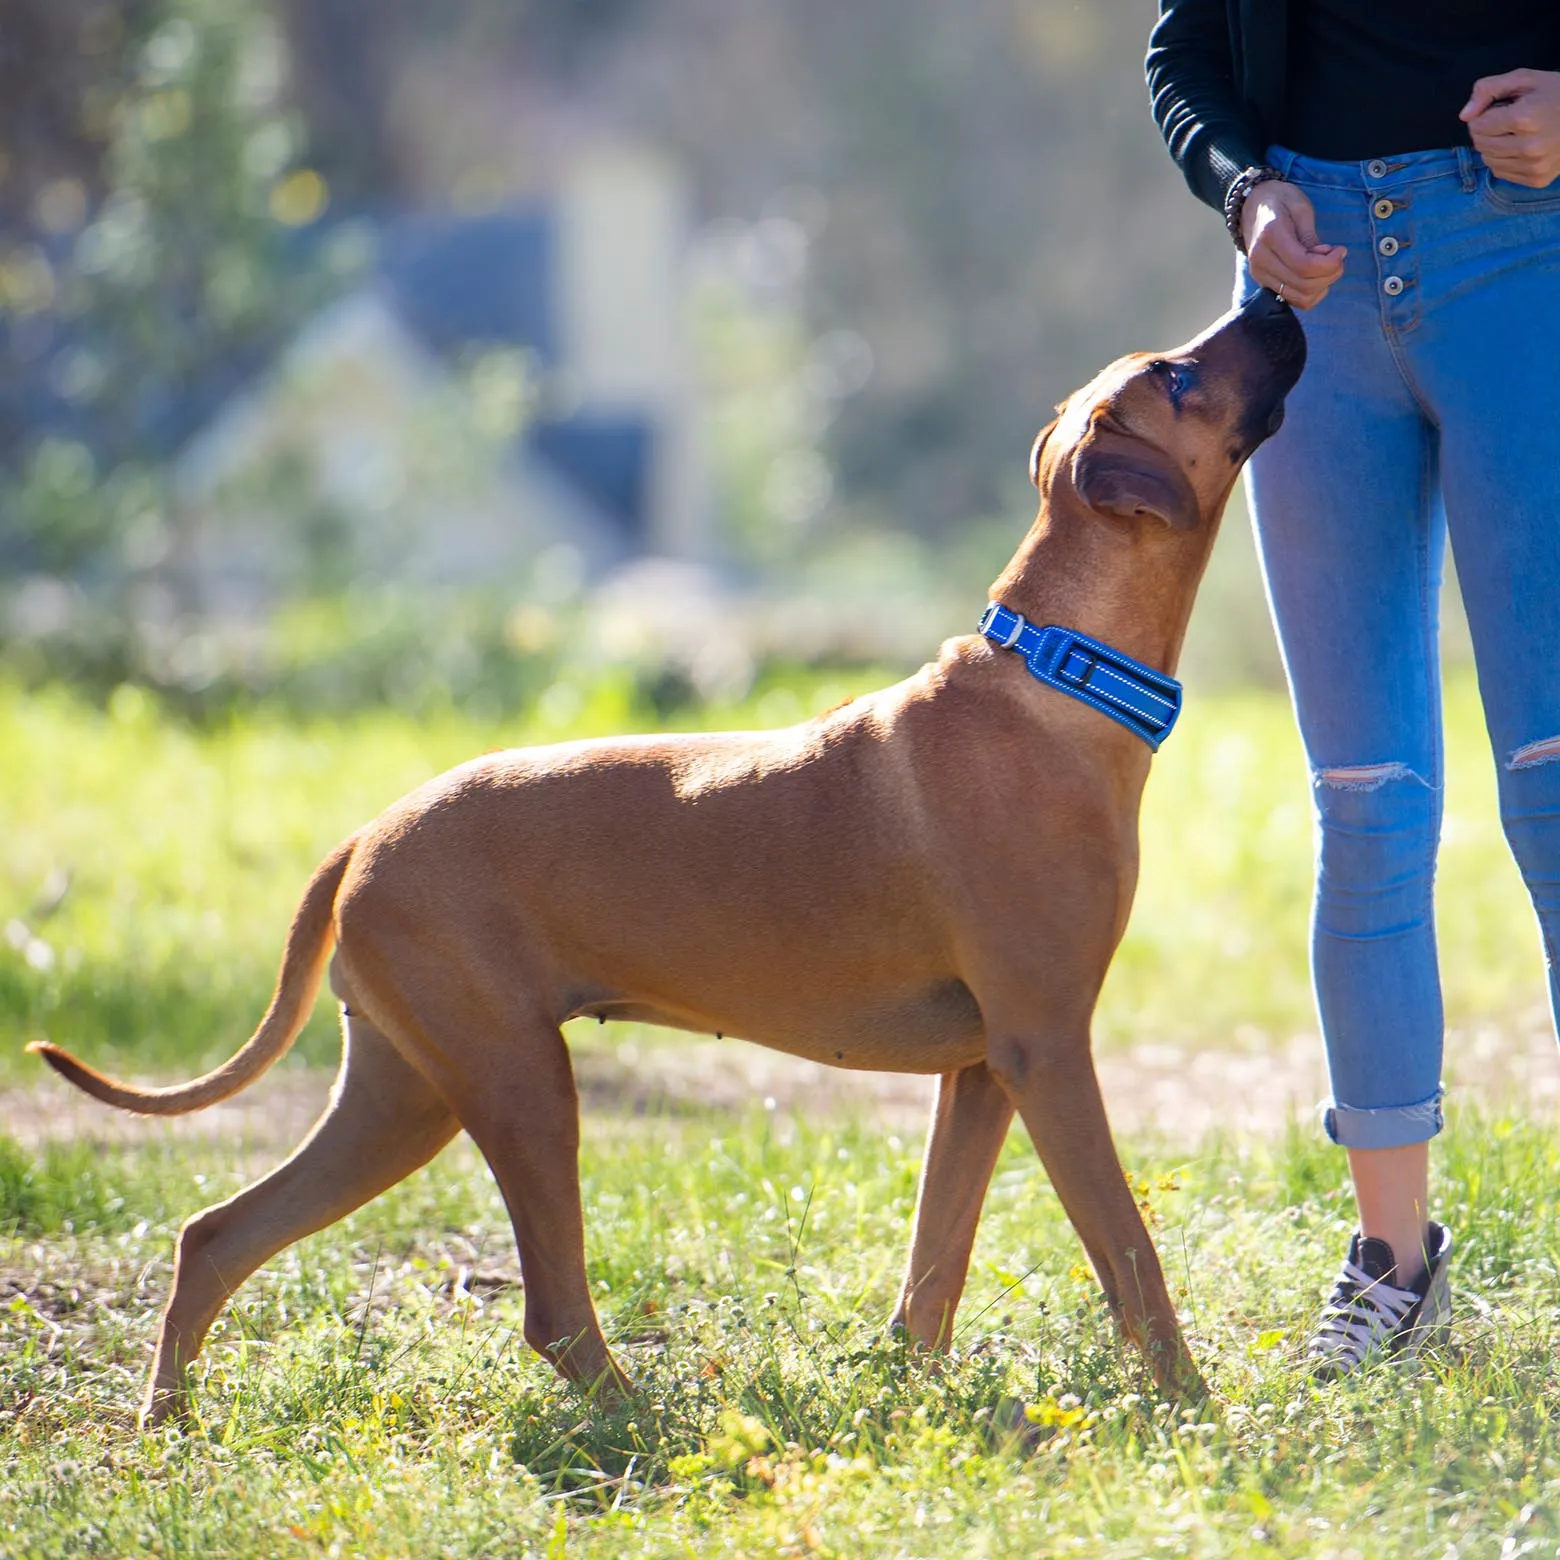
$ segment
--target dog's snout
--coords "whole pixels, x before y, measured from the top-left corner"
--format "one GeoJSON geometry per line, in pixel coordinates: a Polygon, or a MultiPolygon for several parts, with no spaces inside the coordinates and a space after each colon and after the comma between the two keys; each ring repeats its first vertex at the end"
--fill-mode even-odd
{"type": "Polygon", "coordinates": [[[1268,288],[1260,288],[1243,303],[1240,313],[1246,318],[1260,320],[1276,314],[1293,312],[1288,303],[1268,288]]]}
{"type": "Polygon", "coordinates": [[[1185,348],[1238,392],[1230,405],[1238,410],[1238,423],[1232,430],[1231,459],[1239,463],[1277,430],[1283,420],[1285,399],[1301,375],[1307,356],[1306,336],[1294,309],[1268,289],[1258,289],[1185,348]]]}
{"type": "Polygon", "coordinates": [[[1263,288],[1252,295],[1237,313],[1237,321],[1253,338],[1270,365],[1288,380],[1282,388],[1287,392],[1298,378],[1306,360],[1306,340],[1304,331],[1293,309],[1273,292],[1263,288]]]}
{"type": "Polygon", "coordinates": [[[1235,349],[1235,360],[1226,359],[1232,369],[1240,357],[1250,363],[1249,350],[1256,347],[1262,367],[1272,370],[1282,382],[1279,393],[1286,393],[1298,378],[1306,358],[1306,340],[1300,321],[1291,307],[1268,289],[1257,289],[1238,307],[1225,314],[1186,348],[1194,352],[1217,349],[1223,352],[1235,349]]]}

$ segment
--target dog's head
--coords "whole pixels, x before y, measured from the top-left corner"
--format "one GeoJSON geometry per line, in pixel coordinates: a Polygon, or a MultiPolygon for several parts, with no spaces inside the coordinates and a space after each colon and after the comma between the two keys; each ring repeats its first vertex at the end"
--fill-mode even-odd
{"type": "Polygon", "coordinates": [[[1052,508],[1079,506],[1118,525],[1156,521],[1176,532],[1192,532],[1218,519],[1244,461],[1282,422],[1284,401],[1306,362],[1305,336],[1291,308],[1263,290],[1185,345],[1160,354],[1137,354],[1118,360],[1060,406],[1056,421],[1037,437],[1031,455],[1030,476],[1052,508]]]}

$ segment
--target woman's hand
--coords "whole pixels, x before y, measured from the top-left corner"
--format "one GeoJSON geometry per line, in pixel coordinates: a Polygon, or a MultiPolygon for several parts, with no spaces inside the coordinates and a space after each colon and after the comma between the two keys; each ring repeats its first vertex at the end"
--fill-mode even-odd
{"type": "Polygon", "coordinates": [[[1254,186],[1244,203],[1240,218],[1250,273],[1258,283],[1276,292],[1298,309],[1307,310],[1319,303],[1342,274],[1347,251],[1344,247],[1321,243],[1315,232],[1314,210],[1307,196],[1296,185],[1271,179],[1254,186]]]}
{"type": "Polygon", "coordinates": [[[1521,69],[1477,80],[1459,117],[1468,124],[1474,147],[1497,178],[1535,188],[1545,188],[1560,175],[1560,72],[1521,69]]]}

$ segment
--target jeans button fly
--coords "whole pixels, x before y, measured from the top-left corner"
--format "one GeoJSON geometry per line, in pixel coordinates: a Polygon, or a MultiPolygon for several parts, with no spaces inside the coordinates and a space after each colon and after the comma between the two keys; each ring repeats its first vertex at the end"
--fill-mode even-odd
{"type": "Polygon", "coordinates": [[[1380,220],[1391,216],[1395,208],[1393,201],[1384,197],[1374,202],[1372,207],[1373,215],[1380,220]]]}
{"type": "Polygon", "coordinates": [[[1380,240],[1377,247],[1380,254],[1386,257],[1390,257],[1396,254],[1400,247],[1400,242],[1395,236],[1387,235],[1380,240]]]}
{"type": "Polygon", "coordinates": [[[1396,275],[1389,275],[1382,283],[1383,291],[1389,296],[1395,297],[1402,293],[1405,285],[1403,279],[1396,275]]]}
{"type": "Polygon", "coordinates": [[[1379,159],[1368,161],[1366,171],[1371,178],[1382,178],[1388,171],[1386,162],[1379,159]]]}

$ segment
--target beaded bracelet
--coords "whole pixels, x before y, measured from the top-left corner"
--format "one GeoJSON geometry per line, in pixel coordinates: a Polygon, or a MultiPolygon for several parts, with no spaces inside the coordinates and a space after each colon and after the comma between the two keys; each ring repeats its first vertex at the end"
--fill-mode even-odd
{"type": "Polygon", "coordinates": [[[1247,252],[1242,228],[1242,219],[1244,204],[1251,193],[1259,184],[1270,181],[1282,181],[1283,175],[1277,170],[1266,166],[1254,165],[1243,170],[1230,185],[1223,202],[1223,216],[1226,227],[1237,250],[1243,255],[1247,252]]]}

